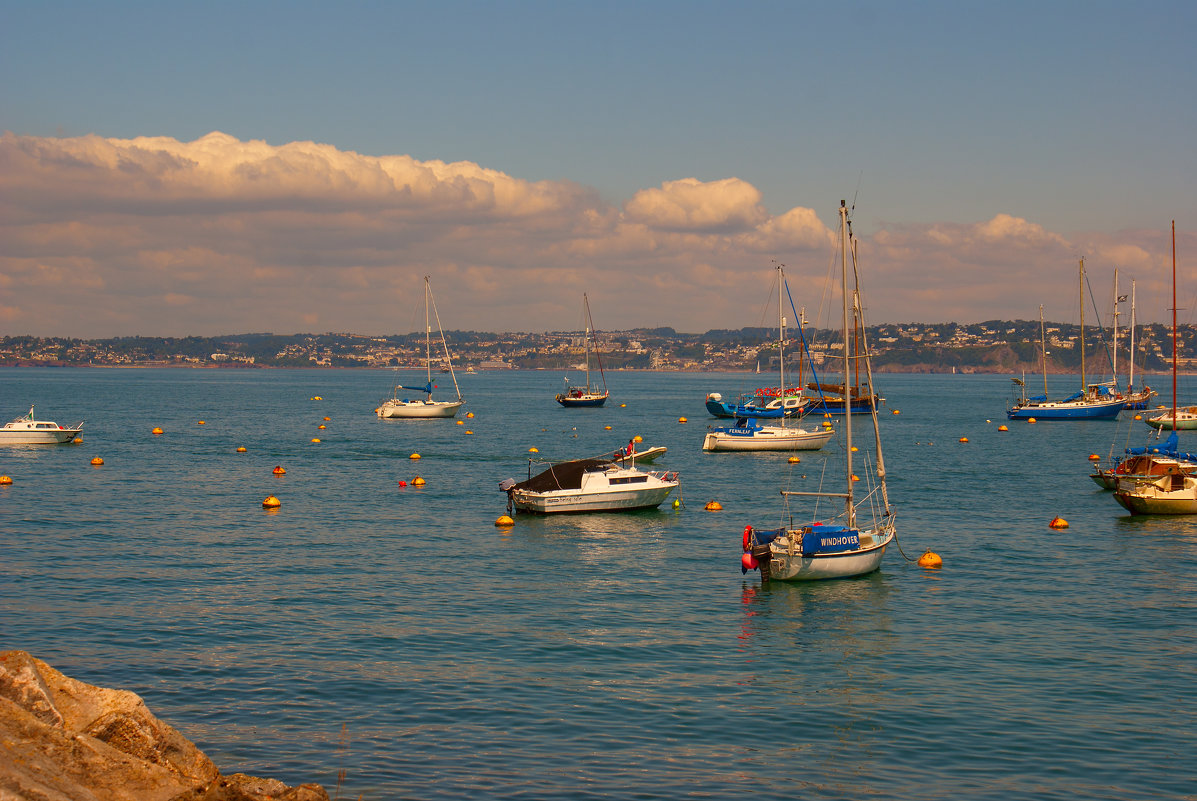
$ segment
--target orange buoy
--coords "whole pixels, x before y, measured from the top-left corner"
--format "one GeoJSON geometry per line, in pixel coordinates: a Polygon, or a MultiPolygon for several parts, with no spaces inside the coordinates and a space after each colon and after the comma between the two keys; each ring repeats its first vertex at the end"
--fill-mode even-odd
{"type": "Polygon", "coordinates": [[[621,403],[620,406],[620,408],[626,408],[626,403],[621,403]]]}
{"type": "Polygon", "coordinates": [[[530,453],[537,453],[539,452],[537,448],[536,447],[532,447],[528,449],[529,454],[530,453]]]}
{"type": "Polygon", "coordinates": [[[154,427],[156,428],[153,428],[151,433],[154,435],[160,435],[164,433],[162,428],[158,427],[154,427]]]}
{"type": "Polygon", "coordinates": [[[1140,414],[1136,414],[1134,417],[1135,420],[1142,420],[1142,415],[1140,414]]]}
{"type": "Polygon", "coordinates": [[[1066,520],[1058,516],[1057,516],[1050,521],[1049,526],[1054,529],[1063,529],[1068,528],[1069,524],[1066,520]]]}
{"type": "Polygon", "coordinates": [[[326,416],[323,419],[326,421],[330,421],[331,419],[330,417],[326,416]]]}
{"type": "Polygon", "coordinates": [[[475,414],[472,412],[467,412],[466,417],[469,418],[474,418],[475,414]]]}
{"type": "Polygon", "coordinates": [[[1089,455],[1088,459],[1091,461],[1098,461],[1100,460],[1100,456],[1094,453],[1089,455]]]}
{"type": "Polygon", "coordinates": [[[801,458],[796,456],[792,456],[788,458],[788,463],[793,464],[797,464],[801,462],[801,458]]]}
{"type": "Polygon", "coordinates": [[[711,500],[704,506],[704,510],[709,511],[719,511],[723,508],[721,504],[717,501],[711,500]]]}
{"type": "Polygon", "coordinates": [[[1009,431],[1007,426],[1003,424],[998,427],[998,431],[1003,432],[1009,431]]]}
{"type": "Polygon", "coordinates": [[[850,450],[853,452],[858,452],[858,447],[854,445],[853,445],[850,450]]]}
{"type": "Polygon", "coordinates": [[[462,420],[458,420],[454,422],[457,425],[464,425],[464,421],[462,420]]]}
{"type": "Polygon", "coordinates": [[[643,439],[641,435],[635,435],[632,440],[636,443],[642,443],[643,439]]]}
{"type": "Polygon", "coordinates": [[[898,415],[900,414],[900,410],[896,409],[893,409],[892,412],[893,415],[898,415]]]}
{"type": "Polygon", "coordinates": [[[821,425],[825,428],[830,428],[832,427],[832,423],[828,420],[824,420],[821,425]]]}
{"type": "Polygon", "coordinates": [[[851,478],[853,482],[857,481],[860,481],[860,477],[857,475],[853,474],[851,478]]]}
{"type": "Polygon", "coordinates": [[[471,430],[466,430],[464,433],[467,435],[472,435],[474,432],[471,430]]]}
{"type": "Polygon", "coordinates": [[[281,466],[276,466],[273,470],[273,474],[278,475],[284,475],[287,471],[281,466]]]}
{"type": "Polygon", "coordinates": [[[1031,417],[1026,421],[1030,424],[1034,424],[1037,422],[1036,418],[1032,417],[1031,417]]]}
{"type": "Polygon", "coordinates": [[[244,446],[239,446],[236,450],[236,452],[240,453],[244,453],[248,451],[247,450],[244,446]]]}
{"type": "Polygon", "coordinates": [[[0,485],[10,485],[13,483],[13,479],[9,476],[5,475],[0,475],[0,485]]]}
{"type": "Polygon", "coordinates": [[[513,526],[514,522],[513,518],[504,514],[495,520],[494,526],[499,527],[504,527],[513,526]]]}
{"type": "Polygon", "coordinates": [[[406,487],[408,483],[404,480],[398,480],[398,486],[401,487],[406,487]]]}
{"type": "Polygon", "coordinates": [[[319,426],[318,424],[318,429],[322,430],[326,429],[326,426],[324,424],[320,424],[319,426]]]}
{"type": "Polygon", "coordinates": [[[206,425],[206,421],[202,420],[197,421],[197,425],[206,425]]]}
{"type": "Polygon", "coordinates": [[[678,420],[679,423],[687,423],[688,421],[686,417],[679,417],[678,420]]]}
{"type": "Polygon", "coordinates": [[[92,458],[90,464],[94,466],[100,466],[104,464],[104,460],[101,457],[97,456],[92,458]]]}
{"type": "Polygon", "coordinates": [[[409,459],[414,460],[419,460],[421,457],[419,453],[412,453],[409,457],[409,459]]]}
{"type": "Polygon", "coordinates": [[[930,569],[937,569],[942,567],[943,562],[941,557],[937,554],[928,550],[916,561],[919,566],[930,569]]]}
{"type": "Polygon", "coordinates": [[[612,426],[608,425],[604,427],[604,430],[612,430],[612,426]]]}
{"type": "Polygon", "coordinates": [[[422,486],[426,484],[426,480],[417,475],[411,482],[412,486],[422,486]]]}
{"type": "Polygon", "coordinates": [[[318,438],[314,438],[310,441],[313,443],[319,443],[322,441],[318,438]]]}
{"type": "Polygon", "coordinates": [[[262,502],[262,506],[265,508],[277,508],[281,506],[281,501],[275,496],[269,494],[262,502]]]}
{"type": "Polygon", "coordinates": [[[969,441],[967,437],[961,437],[958,442],[964,443],[968,443],[969,441]]]}
{"type": "Polygon", "coordinates": [[[82,437],[78,436],[76,436],[72,441],[73,444],[79,444],[83,442],[83,441],[82,437]]]}

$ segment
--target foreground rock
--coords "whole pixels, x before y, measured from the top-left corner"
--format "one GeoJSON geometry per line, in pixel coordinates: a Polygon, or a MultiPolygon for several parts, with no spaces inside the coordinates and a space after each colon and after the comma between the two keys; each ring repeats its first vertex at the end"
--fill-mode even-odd
{"type": "Polygon", "coordinates": [[[328,801],[328,794],[319,785],[307,784],[290,788],[277,781],[236,774],[223,777],[213,763],[190,741],[151,714],[140,697],[131,692],[96,687],[70,678],[23,651],[0,651],[0,801],[229,801],[328,801]]]}

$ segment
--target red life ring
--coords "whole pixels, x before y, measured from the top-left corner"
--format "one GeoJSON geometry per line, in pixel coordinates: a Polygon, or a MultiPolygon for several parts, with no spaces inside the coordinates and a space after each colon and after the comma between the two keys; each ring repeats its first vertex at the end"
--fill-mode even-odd
{"type": "Polygon", "coordinates": [[[746,525],[743,532],[742,543],[743,551],[747,552],[750,548],[750,543],[752,536],[753,529],[751,525],[746,525]]]}

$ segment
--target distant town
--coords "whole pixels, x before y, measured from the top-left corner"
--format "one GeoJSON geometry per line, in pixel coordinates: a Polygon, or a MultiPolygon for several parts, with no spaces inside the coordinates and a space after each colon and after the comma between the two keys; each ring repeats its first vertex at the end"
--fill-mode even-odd
{"type": "MultiPolygon", "coordinates": [[[[20,336],[0,336],[0,366],[39,366],[259,368],[368,368],[425,367],[424,334],[373,336],[348,333],[292,334],[253,333],[211,337],[122,337],[102,339],[20,336]]],[[[862,338],[873,355],[873,369],[880,372],[939,373],[1033,373],[1042,371],[1044,362],[1039,322],[1018,320],[963,324],[888,324],[867,327],[862,338]]],[[[734,371],[776,370],[778,346],[776,329],[711,330],[701,334],[680,333],[668,328],[597,332],[601,364],[607,370],[734,371]]],[[[564,369],[584,366],[586,354],[582,332],[502,333],[447,331],[445,337],[455,370],[564,369]]],[[[843,354],[843,344],[824,330],[788,331],[785,346],[787,369],[796,369],[800,361],[820,365],[843,354]]],[[[1135,328],[1135,370],[1147,373],[1169,371],[1172,354],[1171,328],[1155,323],[1135,328]]],[[[1047,372],[1077,373],[1080,368],[1079,325],[1048,323],[1044,325],[1047,372]]],[[[1110,331],[1086,327],[1086,373],[1096,376],[1109,375],[1113,358],[1110,331]]],[[[1197,359],[1186,357],[1197,343],[1197,327],[1184,325],[1177,333],[1181,368],[1197,368],[1197,359]]],[[[1118,336],[1118,373],[1128,371],[1129,332],[1123,329],[1118,336]]],[[[433,367],[444,369],[444,350],[438,337],[431,342],[433,367]]],[[[860,353],[854,337],[848,347],[860,353]]]]}

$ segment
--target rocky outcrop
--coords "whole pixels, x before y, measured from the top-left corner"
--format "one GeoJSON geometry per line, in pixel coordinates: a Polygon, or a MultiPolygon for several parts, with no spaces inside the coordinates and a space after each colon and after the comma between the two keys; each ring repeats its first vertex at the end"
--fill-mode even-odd
{"type": "Polygon", "coordinates": [[[236,774],[223,777],[215,765],[193,744],[172,727],[156,718],[135,693],[92,686],[68,677],[24,651],[0,651],[0,801],[267,801],[329,801],[322,787],[308,784],[290,788],[277,781],[236,774]]]}

